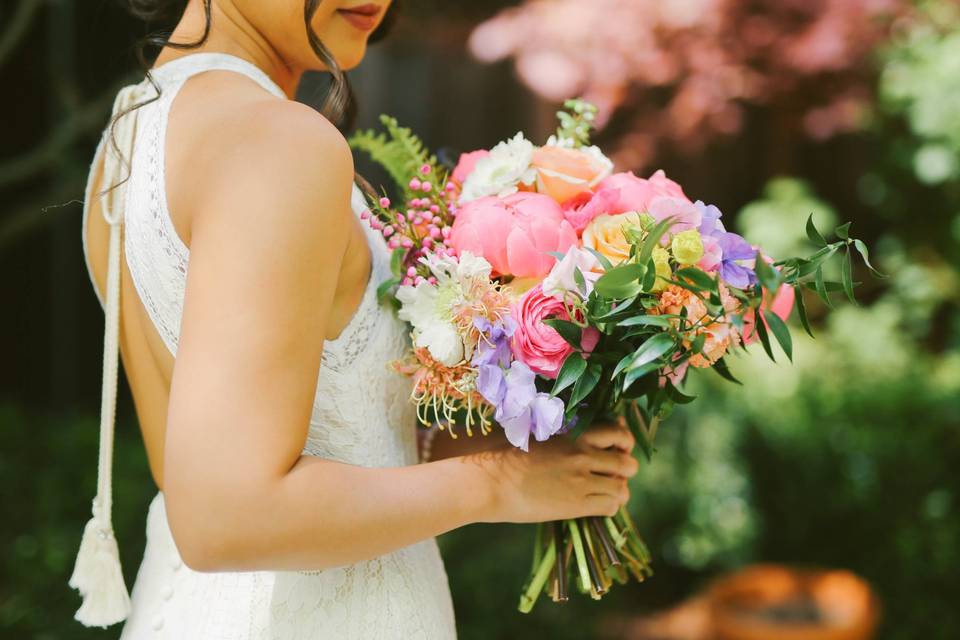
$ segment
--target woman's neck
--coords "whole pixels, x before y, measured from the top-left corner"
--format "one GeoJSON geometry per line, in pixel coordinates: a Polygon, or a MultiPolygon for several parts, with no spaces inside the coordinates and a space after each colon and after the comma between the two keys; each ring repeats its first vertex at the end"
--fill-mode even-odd
{"type": "MultiPolygon", "coordinates": [[[[246,60],[263,70],[290,98],[294,97],[302,75],[302,70],[293,69],[287,65],[265,37],[229,2],[212,2],[212,13],[209,35],[201,46],[191,49],[163,48],[154,65],[159,65],[174,59],[194,53],[215,52],[230,54],[246,60]]],[[[202,2],[191,1],[170,37],[172,43],[190,43],[198,41],[203,35],[206,21],[202,2]]]]}

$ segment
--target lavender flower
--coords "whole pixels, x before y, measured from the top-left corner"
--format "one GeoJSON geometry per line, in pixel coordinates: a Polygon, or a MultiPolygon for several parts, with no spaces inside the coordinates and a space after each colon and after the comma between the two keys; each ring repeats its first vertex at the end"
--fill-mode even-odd
{"type": "Polygon", "coordinates": [[[733,287],[744,289],[757,282],[755,273],[753,269],[740,265],[737,261],[755,259],[755,250],[745,239],[734,233],[726,232],[719,236],[719,243],[722,250],[722,258],[720,270],[722,279],[733,287]]]}

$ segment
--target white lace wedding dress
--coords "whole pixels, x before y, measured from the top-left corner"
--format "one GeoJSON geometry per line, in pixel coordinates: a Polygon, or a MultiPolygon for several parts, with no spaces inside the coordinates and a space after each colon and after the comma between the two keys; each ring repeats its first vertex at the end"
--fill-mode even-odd
{"type": "MultiPolygon", "coordinates": [[[[121,636],[123,640],[184,640],[413,639],[440,640],[455,638],[454,618],[446,574],[435,541],[431,539],[362,563],[320,571],[286,572],[198,573],[184,566],[168,527],[162,493],[158,493],[148,509],[146,550],[132,592],[132,606],[121,636]]],[[[382,237],[365,226],[372,255],[372,274],[360,307],[338,340],[325,342],[304,454],[370,467],[417,464],[415,421],[408,398],[408,382],[388,369],[386,364],[403,353],[405,329],[389,310],[378,305],[375,288],[389,276],[389,254],[382,237]]],[[[164,139],[170,105],[187,78],[208,70],[226,70],[244,74],[281,99],[286,96],[260,69],[242,59],[222,54],[194,53],[158,66],[151,74],[162,89],[159,99],[139,109],[131,154],[131,174],[118,208],[124,225],[123,249],[136,291],[170,352],[176,355],[189,252],[176,233],[167,210],[164,180],[164,139]]],[[[157,94],[147,81],[132,89],[132,97],[151,97],[157,94]]],[[[355,186],[353,205],[357,213],[365,207],[362,196],[355,186]]],[[[97,160],[106,147],[102,141],[97,160]]],[[[88,185],[87,202],[93,196],[88,185]]]]}

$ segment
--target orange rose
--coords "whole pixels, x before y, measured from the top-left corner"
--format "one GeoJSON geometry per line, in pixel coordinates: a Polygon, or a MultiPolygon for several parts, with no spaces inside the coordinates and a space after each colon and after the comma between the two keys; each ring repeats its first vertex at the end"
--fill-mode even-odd
{"type": "Polygon", "coordinates": [[[591,189],[612,172],[612,162],[602,154],[597,147],[587,147],[576,149],[548,145],[538,148],[534,153],[532,163],[537,172],[537,191],[546,194],[561,204],[582,193],[591,189]]]}

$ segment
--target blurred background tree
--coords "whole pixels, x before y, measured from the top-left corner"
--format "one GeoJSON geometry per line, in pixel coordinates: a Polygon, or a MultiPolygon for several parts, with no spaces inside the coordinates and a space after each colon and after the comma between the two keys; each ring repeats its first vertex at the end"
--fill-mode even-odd
{"type": "MultiPolygon", "coordinates": [[[[662,167],[694,197],[717,203],[735,228],[775,253],[803,248],[802,221],[812,212],[821,227],[849,219],[876,250],[879,266],[893,277],[879,283],[860,273],[862,306],[827,311],[808,298],[818,339],[796,336],[795,364],[772,365],[762,357],[740,358],[732,364],[743,388],[706,375],[692,376],[687,389],[702,400],[678,410],[663,430],[657,455],[633,482],[633,505],[657,561],[657,575],[646,583],[616,590],[599,605],[580,598],[560,607],[544,600],[529,617],[514,612],[530,549],[527,528],[478,524],[442,537],[461,638],[513,638],[534,632],[565,638],[640,637],[636,617],[680,601],[729,569],[757,561],[849,568],[869,580],[883,601],[883,639],[954,638],[960,630],[960,510],[960,335],[960,10],[954,0],[546,0],[452,3],[408,1],[396,31],[351,75],[360,101],[358,127],[374,126],[378,113],[391,113],[449,155],[494,143],[522,128],[537,140],[551,131],[557,100],[579,93],[598,103],[605,114],[599,140],[621,167],[647,173],[662,167]]],[[[0,78],[4,91],[0,156],[0,250],[8,312],[2,315],[6,362],[0,373],[0,638],[105,638],[117,632],[88,631],[71,619],[78,600],[65,585],[94,486],[102,315],[90,288],[79,247],[82,182],[115,90],[139,75],[131,45],[150,28],[133,21],[113,1],[21,0],[0,5],[0,78]]],[[[116,523],[128,580],[132,581],[142,549],[146,505],[153,494],[129,396],[122,393],[117,450],[116,523]]],[[[314,102],[324,86],[319,75],[305,82],[300,99],[314,102]]],[[[375,181],[382,177],[361,159],[361,170],[375,181]]]]}

